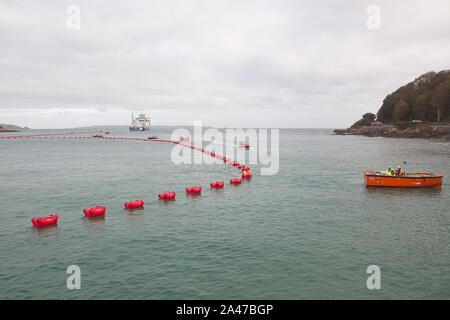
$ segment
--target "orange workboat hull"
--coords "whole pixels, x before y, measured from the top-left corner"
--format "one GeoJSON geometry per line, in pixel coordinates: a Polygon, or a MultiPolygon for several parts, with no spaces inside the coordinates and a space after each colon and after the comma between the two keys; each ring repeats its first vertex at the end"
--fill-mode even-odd
{"type": "Polygon", "coordinates": [[[388,176],[381,172],[373,171],[364,172],[365,183],[367,187],[390,187],[413,188],[441,188],[442,186],[443,175],[431,173],[406,173],[401,176],[388,176]]]}

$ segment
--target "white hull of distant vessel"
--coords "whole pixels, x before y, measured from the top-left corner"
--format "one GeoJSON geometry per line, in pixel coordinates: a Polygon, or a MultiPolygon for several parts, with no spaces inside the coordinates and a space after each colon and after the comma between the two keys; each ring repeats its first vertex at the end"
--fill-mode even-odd
{"type": "Polygon", "coordinates": [[[150,118],[146,117],[145,114],[140,114],[135,120],[133,113],[132,114],[132,122],[129,128],[130,131],[149,131],[150,129],[150,118]]]}

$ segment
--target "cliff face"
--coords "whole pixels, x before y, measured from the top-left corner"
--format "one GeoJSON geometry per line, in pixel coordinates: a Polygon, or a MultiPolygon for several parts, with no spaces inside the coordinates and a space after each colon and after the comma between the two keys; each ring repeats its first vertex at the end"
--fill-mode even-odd
{"type": "Polygon", "coordinates": [[[337,129],[333,131],[337,135],[361,135],[371,137],[381,137],[404,138],[428,138],[450,140],[450,125],[425,125],[411,126],[406,128],[402,128],[392,125],[387,125],[379,127],[366,126],[358,128],[350,128],[341,130],[337,129]]]}

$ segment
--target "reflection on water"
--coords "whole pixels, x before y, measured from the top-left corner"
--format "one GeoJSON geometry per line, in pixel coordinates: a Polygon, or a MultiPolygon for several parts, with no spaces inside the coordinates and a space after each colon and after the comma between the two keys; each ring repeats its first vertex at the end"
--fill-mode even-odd
{"type": "Polygon", "coordinates": [[[164,216],[170,216],[176,213],[177,211],[176,200],[160,200],[159,202],[158,200],[158,205],[161,212],[164,212],[164,216]]]}
{"type": "Polygon", "coordinates": [[[426,188],[406,188],[384,187],[380,188],[372,187],[367,187],[366,189],[368,194],[377,194],[387,196],[402,196],[421,195],[425,195],[429,197],[438,196],[441,194],[442,189],[426,188]]]}
{"type": "Polygon", "coordinates": [[[200,201],[201,199],[202,194],[200,193],[196,194],[186,194],[186,198],[187,200],[196,201],[200,201]]]}
{"type": "Polygon", "coordinates": [[[141,208],[131,209],[124,209],[124,211],[125,211],[132,215],[142,215],[142,213],[141,211],[145,210],[144,209],[144,207],[139,207],[141,208]]]}
{"type": "Polygon", "coordinates": [[[159,200],[158,203],[160,207],[169,207],[175,205],[176,201],[177,200],[159,200]]]}
{"type": "Polygon", "coordinates": [[[211,192],[215,195],[223,195],[224,193],[224,188],[214,188],[210,190],[212,191],[211,192]]]}
{"type": "Polygon", "coordinates": [[[33,238],[37,240],[41,239],[41,237],[44,239],[50,237],[48,236],[52,237],[59,238],[59,234],[58,225],[57,224],[44,227],[39,228],[31,227],[32,229],[33,238]]]}
{"type": "Polygon", "coordinates": [[[140,207],[142,208],[132,209],[126,210],[128,214],[126,215],[127,219],[127,221],[132,221],[141,220],[141,219],[144,215],[144,207],[140,207]]]}
{"type": "Polygon", "coordinates": [[[89,218],[84,217],[82,220],[83,220],[83,223],[82,224],[84,229],[90,231],[96,231],[105,230],[105,216],[103,215],[101,216],[89,218]]]}
{"type": "Polygon", "coordinates": [[[145,214],[149,214],[151,210],[147,210],[147,212],[145,212],[144,208],[139,208],[137,209],[127,210],[129,214],[126,214],[126,221],[127,229],[137,231],[135,230],[142,229],[145,225],[145,214]]]}

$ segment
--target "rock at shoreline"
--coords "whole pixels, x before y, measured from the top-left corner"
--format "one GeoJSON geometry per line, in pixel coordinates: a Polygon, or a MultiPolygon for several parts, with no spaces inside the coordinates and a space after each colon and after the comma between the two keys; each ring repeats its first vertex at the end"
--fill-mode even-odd
{"type": "Polygon", "coordinates": [[[19,126],[6,124],[0,124],[0,132],[20,132],[22,130],[29,130],[29,128],[27,127],[23,127],[23,128],[19,126]]]}
{"type": "Polygon", "coordinates": [[[450,70],[444,70],[439,72],[429,72],[422,75],[411,82],[401,87],[394,92],[386,96],[381,106],[376,115],[369,112],[364,114],[361,119],[357,121],[350,127],[346,129],[338,129],[334,130],[334,134],[339,135],[362,135],[372,137],[420,138],[429,138],[450,140],[450,70]],[[388,123],[394,125],[383,125],[388,123]]]}
{"type": "Polygon", "coordinates": [[[398,126],[390,125],[377,126],[379,127],[369,126],[365,126],[357,128],[339,129],[334,130],[334,135],[361,135],[371,137],[381,137],[404,138],[428,138],[450,140],[450,125],[418,125],[416,126],[412,125],[405,128],[399,128],[398,126]]]}

